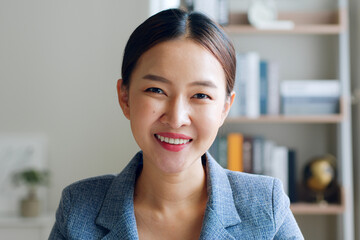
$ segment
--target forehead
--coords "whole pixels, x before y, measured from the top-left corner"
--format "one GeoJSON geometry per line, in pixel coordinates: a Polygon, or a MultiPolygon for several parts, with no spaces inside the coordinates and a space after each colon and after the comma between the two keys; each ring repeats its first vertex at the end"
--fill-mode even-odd
{"type": "Polygon", "coordinates": [[[134,70],[133,76],[147,74],[159,74],[164,77],[176,80],[180,77],[185,80],[199,80],[204,79],[216,81],[220,81],[219,84],[225,84],[225,73],[220,63],[211,52],[210,52],[201,45],[193,40],[185,38],[162,42],[156,45],[144,53],[139,59],[134,70]]]}

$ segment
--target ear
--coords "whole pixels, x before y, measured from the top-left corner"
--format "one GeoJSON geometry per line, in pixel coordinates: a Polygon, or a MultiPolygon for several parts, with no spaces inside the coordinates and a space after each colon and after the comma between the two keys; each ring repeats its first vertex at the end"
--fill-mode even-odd
{"type": "Polygon", "coordinates": [[[230,95],[231,96],[226,96],[226,99],[224,107],[222,114],[221,124],[222,126],[226,118],[227,117],[231,107],[234,101],[235,97],[235,93],[233,90],[230,95]]]}
{"type": "Polygon", "coordinates": [[[121,79],[120,78],[117,82],[117,86],[118,100],[121,108],[125,117],[128,119],[130,118],[129,98],[129,91],[127,87],[123,86],[123,80],[121,79]]]}

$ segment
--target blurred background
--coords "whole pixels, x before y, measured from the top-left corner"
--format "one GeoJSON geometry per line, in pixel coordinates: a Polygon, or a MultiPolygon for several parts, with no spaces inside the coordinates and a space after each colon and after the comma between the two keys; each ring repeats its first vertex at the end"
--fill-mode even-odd
{"type": "MultiPolygon", "coordinates": [[[[132,136],[128,120],[123,116],[117,101],[116,82],[121,76],[121,67],[123,51],[127,40],[134,29],[150,15],[160,10],[180,4],[180,1],[152,0],[121,1],[117,0],[96,1],[91,0],[0,0],[0,175],[0,239],[46,239],[54,220],[54,214],[59,202],[62,189],[73,182],[85,178],[104,174],[120,172],[130,159],[139,149],[132,136]],[[47,186],[40,187],[40,195],[42,202],[40,214],[36,217],[20,217],[18,202],[25,194],[25,189],[12,184],[12,170],[19,171],[25,166],[38,168],[49,172],[47,186]]],[[[360,38],[359,23],[360,3],[356,0],[342,1],[348,8],[350,51],[348,66],[351,71],[351,91],[356,95],[355,89],[360,88],[360,50],[358,42],[360,38]]],[[[338,0],[277,0],[278,10],[326,10],[338,8],[338,0]]],[[[350,163],[355,175],[353,179],[354,189],[358,189],[359,152],[360,120],[358,106],[349,107],[353,110],[352,141],[354,161],[350,163]]],[[[318,234],[313,235],[312,239],[341,239],[341,233],[330,236],[326,231],[337,226],[339,219],[332,217],[328,218],[320,218],[318,234]]],[[[227,12],[247,11],[251,0],[231,0],[225,1],[228,7],[227,12]]],[[[244,50],[252,50],[256,48],[251,38],[235,35],[235,46],[247,45],[244,50]]],[[[330,59],[338,57],[339,52],[325,53],[326,63],[330,64],[329,75],[337,75],[336,62],[330,59]]],[[[256,40],[267,55],[279,55],[268,43],[275,44],[278,40],[271,37],[269,42],[260,43],[261,38],[256,40]]],[[[288,49],[314,46],[300,36],[295,35],[290,38],[299,38],[300,44],[288,45],[288,49]]],[[[326,66],[316,62],[317,56],[308,63],[316,78],[318,69],[325,70],[326,66]]],[[[359,192],[355,191],[351,196],[355,203],[353,212],[358,212],[359,192]]],[[[316,46],[337,47],[337,40],[331,39],[325,41],[325,46],[318,42],[316,46]]],[[[287,70],[308,76],[300,66],[287,70]]],[[[352,218],[353,230],[358,228],[358,213],[352,218]]],[[[360,239],[360,235],[349,234],[350,239],[360,239]]],[[[309,221],[300,216],[299,220],[304,222],[309,221]]],[[[286,69],[283,76],[289,77],[286,69]]],[[[313,217],[318,222],[318,215],[313,217]]],[[[185,6],[187,1],[181,1],[185,6]]],[[[304,226],[309,229],[314,226],[304,226]]]]}

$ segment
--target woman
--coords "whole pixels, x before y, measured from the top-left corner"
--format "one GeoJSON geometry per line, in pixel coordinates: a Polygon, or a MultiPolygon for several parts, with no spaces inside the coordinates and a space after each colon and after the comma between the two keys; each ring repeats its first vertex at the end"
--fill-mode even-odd
{"type": "Polygon", "coordinates": [[[177,9],[170,9],[159,13],[151,17],[138,27],[130,37],[125,49],[122,68],[122,79],[118,80],[117,88],[120,105],[125,116],[130,120],[133,136],[141,149],[120,174],[97,177],[80,181],[69,186],[64,190],[50,239],[275,239],[304,239],[289,208],[289,201],[282,189],[280,181],[269,177],[246,174],[222,169],[206,151],[210,147],[227,115],[234,98],[233,88],[235,76],[235,54],[233,46],[224,33],[216,24],[202,14],[185,12],[177,9]]]}

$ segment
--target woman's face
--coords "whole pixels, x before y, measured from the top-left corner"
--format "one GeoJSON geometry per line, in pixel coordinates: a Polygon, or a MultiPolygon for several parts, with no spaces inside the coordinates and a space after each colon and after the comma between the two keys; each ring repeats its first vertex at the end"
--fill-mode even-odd
{"type": "Polygon", "coordinates": [[[178,173],[189,168],[208,150],[216,136],[218,130],[228,113],[233,97],[226,97],[225,73],[217,59],[207,50],[192,40],[188,39],[182,39],[163,42],[155,46],[143,54],[139,60],[131,76],[129,89],[120,86],[123,80],[119,80],[118,85],[119,100],[125,116],[130,120],[132,132],[137,143],[143,152],[144,164],[149,164],[166,173],[178,173]]]}

